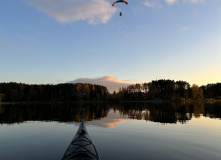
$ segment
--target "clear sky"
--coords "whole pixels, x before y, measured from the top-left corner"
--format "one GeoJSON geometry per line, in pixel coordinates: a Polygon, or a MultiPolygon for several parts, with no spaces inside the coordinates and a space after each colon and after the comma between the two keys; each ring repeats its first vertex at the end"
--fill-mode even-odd
{"type": "Polygon", "coordinates": [[[114,81],[117,83],[141,83],[159,79],[184,80],[191,84],[195,83],[199,85],[211,83],[221,82],[221,0],[127,0],[129,4],[119,3],[112,7],[113,0],[2,0],[0,3],[0,82],[19,82],[31,84],[54,84],[61,83],[83,79],[100,79],[114,81]],[[120,10],[124,15],[119,16],[120,10]]]}

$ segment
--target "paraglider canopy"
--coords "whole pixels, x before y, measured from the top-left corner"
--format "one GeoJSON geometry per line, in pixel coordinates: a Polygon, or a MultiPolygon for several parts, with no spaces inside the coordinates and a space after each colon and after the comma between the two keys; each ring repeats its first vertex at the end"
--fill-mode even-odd
{"type": "Polygon", "coordinates": [[[128,2],[123,0],[119,0],[115,2],[111,5],[113,6],[117,3],[121,2],[126,4],[127,6],[128,4],[128,2]]]}

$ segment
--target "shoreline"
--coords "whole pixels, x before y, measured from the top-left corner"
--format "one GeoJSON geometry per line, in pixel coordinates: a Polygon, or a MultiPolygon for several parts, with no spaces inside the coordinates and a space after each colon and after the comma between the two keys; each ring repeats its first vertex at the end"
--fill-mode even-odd
{"type": "MultiPolygon", "coordinates": [[[[114,101],[26,101],[28,102],[25,101],[21,102],[0,102],[0,106],[2,103],[2,105],[19,104],[52,104],[52,103],[56,104],[73,103],[111,103],[114,101]]],[[[120,103],[123,102],[135,102],[152,103],[157,103],[155,104],[162,103],[181,103],[186,102],[190,103],[201,102],[210,103],[217,102],[221,102],[221,100],[209,99],[205,99],[201,100],[196,100],[178,101],[162,100],[154,100],[138,101],[116,101],[120,103]]]]}

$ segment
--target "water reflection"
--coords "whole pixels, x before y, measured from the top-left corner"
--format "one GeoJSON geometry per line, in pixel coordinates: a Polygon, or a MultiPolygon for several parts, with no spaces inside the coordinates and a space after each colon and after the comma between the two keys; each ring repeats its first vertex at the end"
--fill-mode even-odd
{"type": "MultiPolygon", "coordinates": [[[[21,123],[27,121],[48,121],[69,122],[73,121],[80,122],[82,115],[85,121],[89,121],[103,118],[107,116],[109,112],[114,111],[114,112],[118,111],[122,117],[139,120],[143,119],[149,121],[164,123],[185,123],[193,118],[193,117],[198,118],[202,116],[213,118],[217,118],[221,119],[221,103],[207,103],[197,102],[199,103],[183,104],[178,104],[174,103],[170,104],[159,104],[161,105],[142,103],[120,103],[116,104],[102,103],[78,103],[46,104],[22,104],[0,105],[0,124],[6,124],[21,123]]],[[[104,124],[112,128],[113,128],[112,124],[104,124]]],[[[121,123],[120,121],[115,123],[121,123]]]]}

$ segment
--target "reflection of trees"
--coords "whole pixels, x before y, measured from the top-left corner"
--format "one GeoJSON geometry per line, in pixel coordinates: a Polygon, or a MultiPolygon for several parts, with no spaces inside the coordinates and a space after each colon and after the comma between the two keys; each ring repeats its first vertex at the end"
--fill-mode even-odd
{"type": "Polygon", "coordinates": [[[87,121],[89,121],[106,117],[110,109],[112,109],[119,112],[121,116],[126,117],[133,119],[150,121],[164,123],[175,123],[179,122],[181,123],[185,123],[193,117],[193,116],[197,118],[203,115],[203,116],[213,118],[221,118],[221,103],[208,103],[196,102],[198,103],[184,104],[179,104],[175,103],[167,104],[162,104],[138,103],[119,103],[115,104],[95,103],[78,103],[44,104],[23,104],[5,105],[1,105],[0,110],[0,122],[1,124],[5,123],[9,124],[14,123],[20,123],[26,121],[55,121],[66,122],[75,121],[79,122],[83,118],[87,121]]]}
{"type": "Polygon", "coordinates": [[[57,121],[66,122],[75,121],[80,122],[81,118],[83,118],[87,121],[93,120],[95,119],[99,119],[103,117],[106,117],[109,110],[105,105],[93,104],[88,104],[74,103],[70,104],[69,103],[65,104],[34,104],[24,105],[20,104],[12,105],[0,106],[4,109],[4,113],[0,115],[0,123],[20,123],[26,121],[57,121]]]}
{"type": "Polygon", "coordinates": [[[198,103],[184,104],[180,104],[175,103],[167,104],[156,105],[154,104],[146,104],[144,103],[143,105],[137,104],[134,105],[128,104],[121,106],[122,107],[119,106],[120,113],[124,115],[127,114],[129,118],[134,119],[139,119],[137,120],[143,119],[149,121],[164,123],[178,123],[176,122],[185,123],[193,117],[193,116],[197,118],[201,116],[201,115],[206,116],[212,118],[220,118],[221,120],[221,104],[208,104],[200,102],[196,102],[198,103]],[[133,107],[136,106],[138,107],[133,107]]]}
{"type": "Polygon", "coordinates": [[[3,114],[4,112],[4,107],[3,109],[0,105],[0,114],[3,114]]]}
{"type": "Polygon", "coordinates": [[[197,118],[199,118],[201,115],[202,114],[204,113],[204,103],[202,102],[197,102],[199,103],[194,103],[193,108],[194,117],[197,118]]]}
{"type": "Polygon", "coordinates": [[[216,118],[220,118],[221,120],[221,102],[216,102],[218,103],[205,103],[205,110],[204,115],[205,117],[216,118]]]}
{"type": "Polygon", "coordinates": [[[143,119],[149,121],[165,123],[175,123],[178,121],[182,123],[185,123],[186,121],[191,119],[189,115],[182,109],[185,109],[185,107],[179,106],[175,105],[166,104],[164,105],[157,106],[153,105],[149,105],[144,107],[147,109],[141,110],[129,110],[129,115],[128,113],[129,118],[136,119],[143,119]]]}

